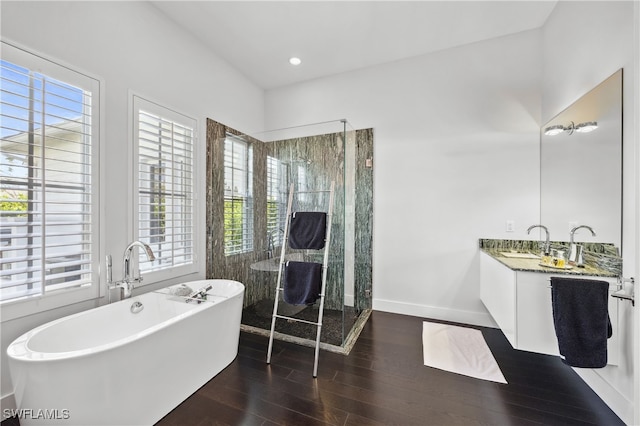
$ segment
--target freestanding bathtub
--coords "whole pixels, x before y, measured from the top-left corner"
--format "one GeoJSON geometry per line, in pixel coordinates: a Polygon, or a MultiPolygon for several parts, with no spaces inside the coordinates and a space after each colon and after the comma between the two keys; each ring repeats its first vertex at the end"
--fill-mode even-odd
{"type": "Polygon", "coordinates": [[[204,280],[184,283],[195,290],[210,285],[205,302],[187,304],[187,298],[173,295],[178,285],[156,292],[152,292],[49,322],[22,335],[8,347],[9,365],[21,425],[69,424],[84,425],[152,425],[164,416],[233,361],[237,355],[244,290],[242,283],[228,280],[204,280]]]}

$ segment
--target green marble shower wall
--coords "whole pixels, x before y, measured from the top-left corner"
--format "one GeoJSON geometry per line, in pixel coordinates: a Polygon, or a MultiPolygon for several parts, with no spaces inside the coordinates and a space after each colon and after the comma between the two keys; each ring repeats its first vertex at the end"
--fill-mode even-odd
{"type": "MultiPolygon", "coordinates": [[[[371,161],[373,153],[373,129],[352,131],[346,141],[355,144],[355,159],[347,168],[355,168],[355,186],[350,182],[347,197],[355,197],[355,209],[346,213],[356,217],[345,217],[345,144],[343,132],[267,142],[263,142],[208,118],[207,123],[207,250],[207,278],[219,278],[234,279],[245,284],[245,307],[266,299],[273,299],[277,277],[277,273],[250,269],[251,264],[266,259],[267,239],[266,213],[267,209],[267,156],[277,158],[286,169],[288,182],[294,182],[296,189],[329,189],[331,181],[335,181],[335,191],[325,308],[343,310],[345,286],[345,268],[351,268],[355,288],[354,303],[358,311],[370,308],[373,183],[371,161]],[[224,254],[223,236],[224,140],[227,133],[241,136],[253,145],[253,191],[254,212],[253,216],[254,248],[252,252],[228,256],[224,254]],[[354,223],[354,234],[355,246],[348,249],[352,254],[353,264],[345,264],[345,222],[354,223]]],[[[319,205],[327,205],[325,199],[319,205]]]]}
{"type": "Polygon", "coordinates": [[[355,201],[354,274],[354,306],[358,312],[371,308],[372,276],[373,222],[373,129],[356,130],[355,142],[356,146],[355,163],[355,185],[353,189],[355,201]]]}

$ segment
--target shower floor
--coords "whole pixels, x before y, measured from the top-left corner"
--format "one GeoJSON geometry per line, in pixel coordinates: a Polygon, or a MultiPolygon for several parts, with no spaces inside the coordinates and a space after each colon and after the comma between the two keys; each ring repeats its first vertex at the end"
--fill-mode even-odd
{"type": "MultiPolygon", "coordinates": [[[[266,299],[243,309],[242,316],[242,324],[270,331],[273,308],[273,300],[266,299]]],[[[343,312],[324,308],[321,335],[321,342],[341,347],[343,343],[343,312]]],[[[275,331],[292,336],[315,341],[317,330],[317,326],[279,318],[277,318],[275,331]]],[[[319,310],[317,305],[307,307],[303,306],[294,306],[279,302],[279,313],[308,321],[317,322],[319,310]]],[[[348,334],[358,318],[354,307],[344,306],[344,337],[348,334]]]]}

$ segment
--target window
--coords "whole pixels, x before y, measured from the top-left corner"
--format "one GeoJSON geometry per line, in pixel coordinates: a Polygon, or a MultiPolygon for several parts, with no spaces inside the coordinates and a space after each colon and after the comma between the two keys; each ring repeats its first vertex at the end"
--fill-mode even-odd
{"type": "Polygon", "coordinates": [[[285,179],[286,175],[286,169],[284,164],[276,158],[267,155],[267,238],[271,239],[268,243],[278,246],[282,245],[283,239],[283,231],[286,218],[286,203],[288,190],[285,179]]]}
{"type": "Polygon", "coordinates": [[[149,262],[144,254],[140,252],[139,267],[142,273],[154,272],[169,273],[176,276],[193,271],[195,264],[194,217],[194,166],[193,149],[195,142],[196,121],[166,108],[134,96],[135,125],[134,132],[137,166],[136,181],[134,185],[137,191],[134,211],[138,213],[135,238],[150,245],[156,258],[155,262],[149,262]]]}
{"type": "Polygon", "coordinates": [[[252,146],[246,141],[240,137],[227,133],[224,144],[224,249],[225,255],[230,255],[248,252],[253,250],[253,188],[252,184],[253,174],[253,155],[252,146]]]}
{"type": "MultiPolygon", "coordinates": [[[[1,91],[0,134],[2,142],[0,156],[0,302],[6,302],[60,294],[62,290],[75,289],[82,299],[98,296],[99,223],[98,218],[98,201],[99,81],[3,43],[3,58],[0,62],[1,91]]],[[[77,299],[66,299],[68,304],[77,299]]]]}
{"type": "Polygon", "coordinates": [[[303,193],[298,196],[298,202],[307,203],[311,201],[310,194],[304,192],[310,190],[308,188],[306,168],[300,164],[297,168],[297,183],[298,191],[303,193]]]}

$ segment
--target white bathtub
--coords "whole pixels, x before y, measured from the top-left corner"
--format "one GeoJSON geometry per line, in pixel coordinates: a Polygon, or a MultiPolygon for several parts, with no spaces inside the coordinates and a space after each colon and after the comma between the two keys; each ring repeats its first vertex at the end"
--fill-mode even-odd
{"type": "Polygon", "coordinates": [[[207,293],[207,301],[199,304],[186,303],[184,298],[169,295],[172,286],[159,292],[152,292],[56,320],[36,328],[15,340],[7,349],[10,370],[21,425],[68,424],[87,425],[152,425],[164,416],[233,361],[237,355],[244,290],[242,283],[228,280],[205,280],[185,283],[195,290],[208,285],[214,286],[207,293]],[[135,301],[142,303],[143,309],[136,314],[130,310],[135,301]]]}

